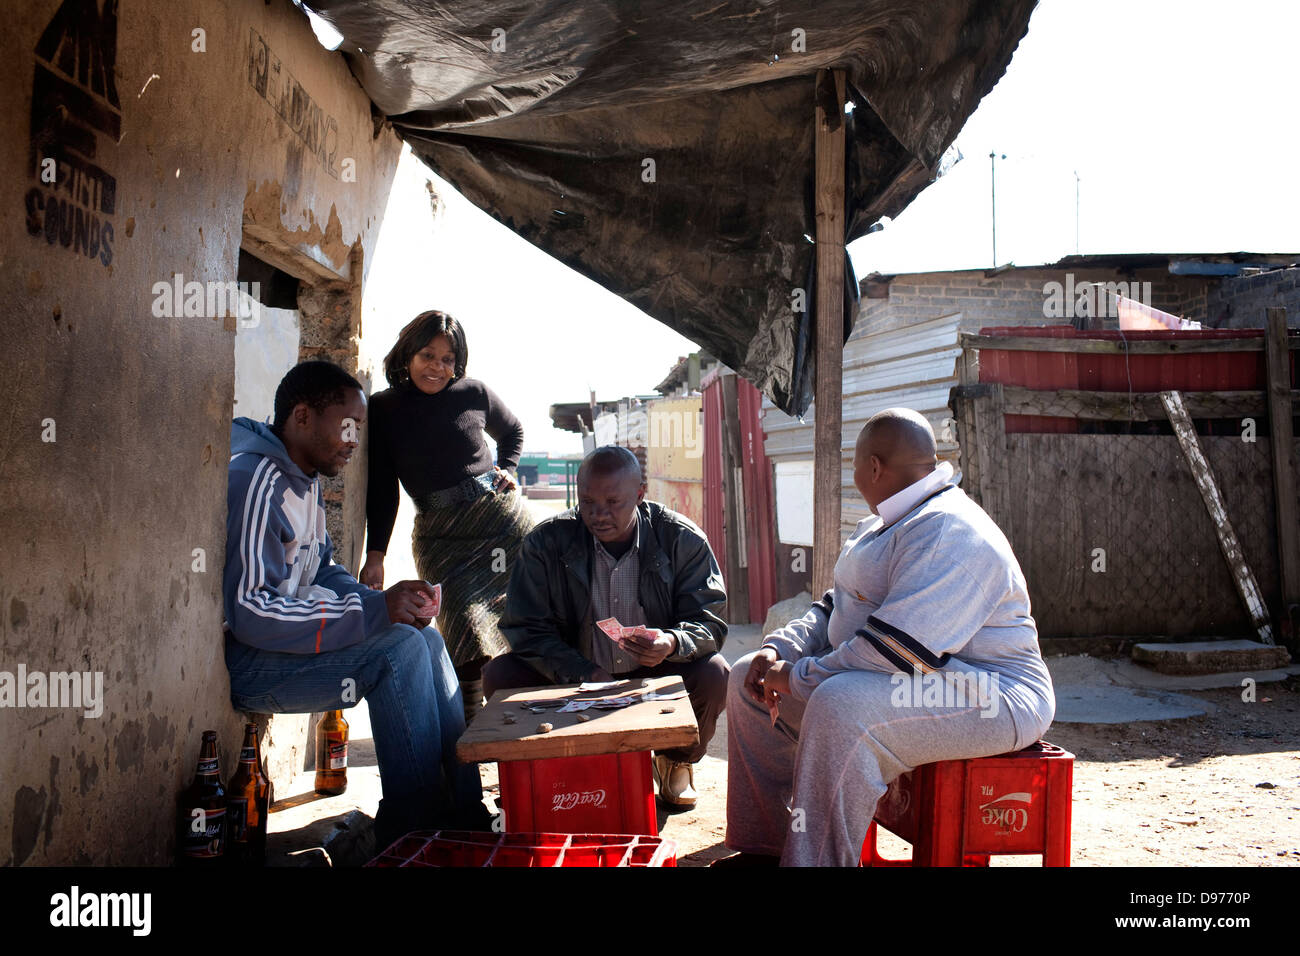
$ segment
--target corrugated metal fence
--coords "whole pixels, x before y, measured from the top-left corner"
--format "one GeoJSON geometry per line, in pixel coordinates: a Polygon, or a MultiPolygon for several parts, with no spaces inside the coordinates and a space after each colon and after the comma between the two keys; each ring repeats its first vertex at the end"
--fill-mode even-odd
{"type": "MultiPolygon", "coordinates": [[[[845,345],[843,365],[842,498],[842,533],[846,536],[870,511],[852,484],[852,457],[857,436],[866,421],[877,412],[892,407],[908,407],[925,415],[935,429],[941,459],[956,460],[958,450],[948,400],[949,390],[957,384],[958,332],[961,322],[960,312],[892,330],[853,335],[845,345]]],[[[784,414],[764,398],[762,426],[766,434],[766,455],[774,461],[812,461],[815,408],[810,409],[803,423],[784,414]]]]}

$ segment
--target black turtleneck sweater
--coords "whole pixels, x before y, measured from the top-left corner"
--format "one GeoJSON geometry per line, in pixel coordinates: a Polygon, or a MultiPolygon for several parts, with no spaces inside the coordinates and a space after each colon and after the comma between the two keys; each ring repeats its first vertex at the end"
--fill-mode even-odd
{"type": "Polygon", "coordinates": [[[484,431],[497,442],[497,465],[513,471],[517,466],[523,443],[523,426],[493,391],[476,379],[459,377],[438,393],[427,395],[410,382],[371,395],[368,408],[369,460],[367,505],[368,549],[386,552],[398,508],[398,481],[414,500],[428,493],[452,487],[464,479],[491,471],[493,464],[484,431]]]}

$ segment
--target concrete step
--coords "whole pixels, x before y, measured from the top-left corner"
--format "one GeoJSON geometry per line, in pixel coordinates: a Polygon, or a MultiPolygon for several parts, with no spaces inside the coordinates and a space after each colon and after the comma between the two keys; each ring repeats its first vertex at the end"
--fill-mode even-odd
{"type": "Polygon", "coordinates": [[[1265,645],[1248,639],[1176,643],[1141,643],[1134,646],[1132,652],[1133,661],[1150,666],[1160,673],[1186,675],[1262,670],[1287,667],[1291,657],[1285,647],[1265,645]]]}

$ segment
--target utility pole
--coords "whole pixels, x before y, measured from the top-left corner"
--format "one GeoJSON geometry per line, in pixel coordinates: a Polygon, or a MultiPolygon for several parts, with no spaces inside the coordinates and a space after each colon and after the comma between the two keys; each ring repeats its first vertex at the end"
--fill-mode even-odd
{"type": "Polygon", "coordinates": [[[996,173],[995,163],[997,158],[1006,159],[1006,155],[991,151],[989,155],[991,163],[991,193],[992,215],[992,246],[993,268],[997,267],[998,263],[996,251],[996,191],[995,187],[996,173]]]}
{"type": "Polygon", "coordinates": [[[1079,217],[1080,203],[1079,199],[1080,193],[1080,178],[1076,169],[1074,175],[1076,182],[1076,255],[1080,254],[1079,231],[1079,217]]]}

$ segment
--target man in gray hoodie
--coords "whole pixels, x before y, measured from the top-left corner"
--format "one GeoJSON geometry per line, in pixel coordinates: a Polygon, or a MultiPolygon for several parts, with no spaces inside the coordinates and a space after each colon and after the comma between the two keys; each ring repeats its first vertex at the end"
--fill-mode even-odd
{"type": "Polygon", "coordinates": [[[465,728],[459,685],[439,632],[429,625],[438,611],[433,588],[425,581],[402,581],[382,592],[365,587],[333,560],[333,544],[326,530],[320,475],[335,476],[355,452],[367,402],[359,381],[329,362],[310,361],[289,370],[276,391],[273,425],[238,417],[232,423],[223,597],[227,630],[225,650],[235,708],[266,713],[310,713],[353,707],[360,698],[368,701],[383,792],[375,827],[380,847],[421,826],[482,827],[487,823],[476,764],[457,764],[454,744],[465,728]]]}
{"type": "Polygon", "coordinates": [[[728,800],[726,845],[741,852],[714,865],[854,866],[879,800],[894,779],[924,763],[995,755],[1034,744],[1051,723],[1056,704],[1050,676],[1041,656],[1025,580],[1007,539],[986,513],[957,487],[950,464],[937,462],[934,434],[924,416],[902,407],[875,414],[861,431],[855,451],[854,485],[875,514],[861,522],[840,551],[832,587],[804,616],[767,635],[761,648],[734,664],[728,699],[728,800]]]}

